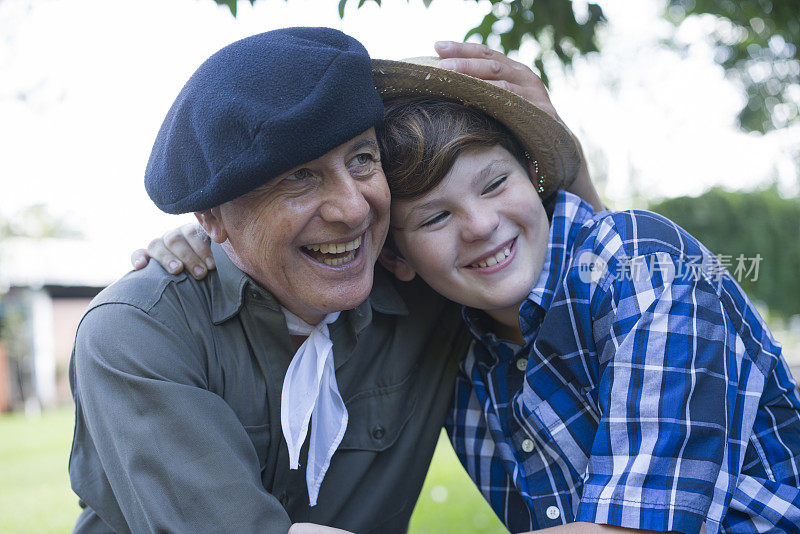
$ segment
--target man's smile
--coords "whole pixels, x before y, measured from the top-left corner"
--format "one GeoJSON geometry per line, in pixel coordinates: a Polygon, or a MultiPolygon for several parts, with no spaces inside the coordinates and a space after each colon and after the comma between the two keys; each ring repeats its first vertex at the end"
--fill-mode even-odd
{"type": "Polygon", "coordinates": [[[338,266],[353,261],[360,248],[364,234],[362,234],[347,242],[340,242],[322,243],[302,246],[301,250],[316,261],[331,266],[338,266]]]}

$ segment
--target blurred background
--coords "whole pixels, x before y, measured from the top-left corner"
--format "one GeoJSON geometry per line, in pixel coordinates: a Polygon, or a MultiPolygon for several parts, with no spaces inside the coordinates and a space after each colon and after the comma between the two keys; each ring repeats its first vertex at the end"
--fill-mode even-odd
{"type": "MultiPolygon", "coordinates": [[[[610,208],[648,208],[674,219],[706,244],[754,299],[779,341],[795,376],[800,376],[800,163],[800,0],[614,0],[591,2],[560,0],[273,0],[138,0],[0,0],[0,532],[67,532],[79,511],[66,472],[74,416],[66,373],[75,329],[91,297],[128,270],[130,252],[190,218],[164,215],[153,206],[143,188],[143,171],[160,122],[185,81],[206,57],[237,38],[280,27],[302,25],[334,26],[362,41],[373,57],[396,59],[432,54],[435,40],[481,41],[531,66],[547,81],[555,107],[583,144],[594,181],[610,208]]],[[[411,532],[503,532],[502,526],[483,502],[443,438],[412,521],[411,532]]]]}

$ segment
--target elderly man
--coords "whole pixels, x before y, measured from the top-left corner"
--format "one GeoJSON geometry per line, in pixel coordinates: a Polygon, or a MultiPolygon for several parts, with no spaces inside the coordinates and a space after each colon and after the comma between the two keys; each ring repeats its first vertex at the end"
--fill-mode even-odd
{"type": "MultiPolygon", "coordinates": [[[[147,168],[146,185],[153,202],[169,213],[194,212],[211,239],[216,271],[200,282],[184,274],[168,274],[155,264],[123,278],[95,298],[79,327],[69,374],[76,404],[76,428],[70,463],[71,483],[84,508],[76,532],[287,532],[293,523],[307,522],[360,532],[402,532],[406,529],[449,406],[457,365],[466,340],[457,310],[420,283],[399,287],[374,265],[388,230],[389,195],[372,126],[382,119],[383,105],[373,85],[370,59],[359,42],[333,29],[293,28],[256,35],[226,47],[207,60],[187,82],[162,124],[147,168]]],[[[485,75],[514,84],[524,78],[487,54],[464,62],[462,70],[488,69],[485,75]]],[[[454,46],[453,54],[471,56],[471,50],[454,46]]]]}

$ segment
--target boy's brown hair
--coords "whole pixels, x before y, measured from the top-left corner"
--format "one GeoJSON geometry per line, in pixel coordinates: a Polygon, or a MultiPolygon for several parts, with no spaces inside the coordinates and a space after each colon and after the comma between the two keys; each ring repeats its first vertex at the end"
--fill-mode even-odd
{"type": "Polygon", "coordinates": [[[404,98],[385,102],[386,112],[385,118],[376,128],[377,137],[380,148],[382,164],[393,198],[406,200],[420,197],[435,188],[449,172],[457,157],[465,150],[482,147],[502,146],[518,160],[526,172],[530,173],[528,155],[513,135],[500,123],[482,112],[452,101],[428,98],[404,98]]]}

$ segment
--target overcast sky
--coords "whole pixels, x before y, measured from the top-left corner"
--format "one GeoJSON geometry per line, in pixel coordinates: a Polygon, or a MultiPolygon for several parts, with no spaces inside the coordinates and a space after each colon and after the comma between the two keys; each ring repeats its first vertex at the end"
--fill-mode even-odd
{"type": "MultiPolygon", "coordinates": [[[[335,0],[258,0],[254,8],[242,0],[237,18],[210,0],[131,1],[45,0],[0,0],[0,213],[8,217],[26,205],[43,202],[97,242],[117,242],[123,250],[130,250],[186,219],[162,214],[149,201],[143,186],[143,173],[150,149],[164,115],[187,78],[208,55],[238,38],[283,26],[320,25],[336,27],[362,41],[373,57],[398,58],[433,54],[432,43],[438,39],[461,40],[468,29],[479,23],[489,3],[470,0],[435,0],[427,10],[420,0],[384,0],[380,9],[372,1],[356,11],[357,0],[351,0],[343,21],[338,16],[335,0]]],[[[683,56],[658,44],[672,29],[657,16],[660,2],[601,1],[611,21],[602,54],[579,61],[569,76],[555,76],[551,89],[556,107],[585,144],[595,176],[608,178],[600,183],[602,192],[615,207],[629,207],[632,180],[641,191],[658,196],[698,194],[716,183],[732,188],[751,187],[777,177],[788,192],[794,192],[797,172],[786,152],[792,131],[766,137],[737,131],[734,118],[744,98],[713,62],[711,49],[702,43],[703,25],[691,24],[682,29],[681,37],[694,44],[683,56]]],[[[530,62],[531,51],[523,48],[519,58],[530,62]]]]}

